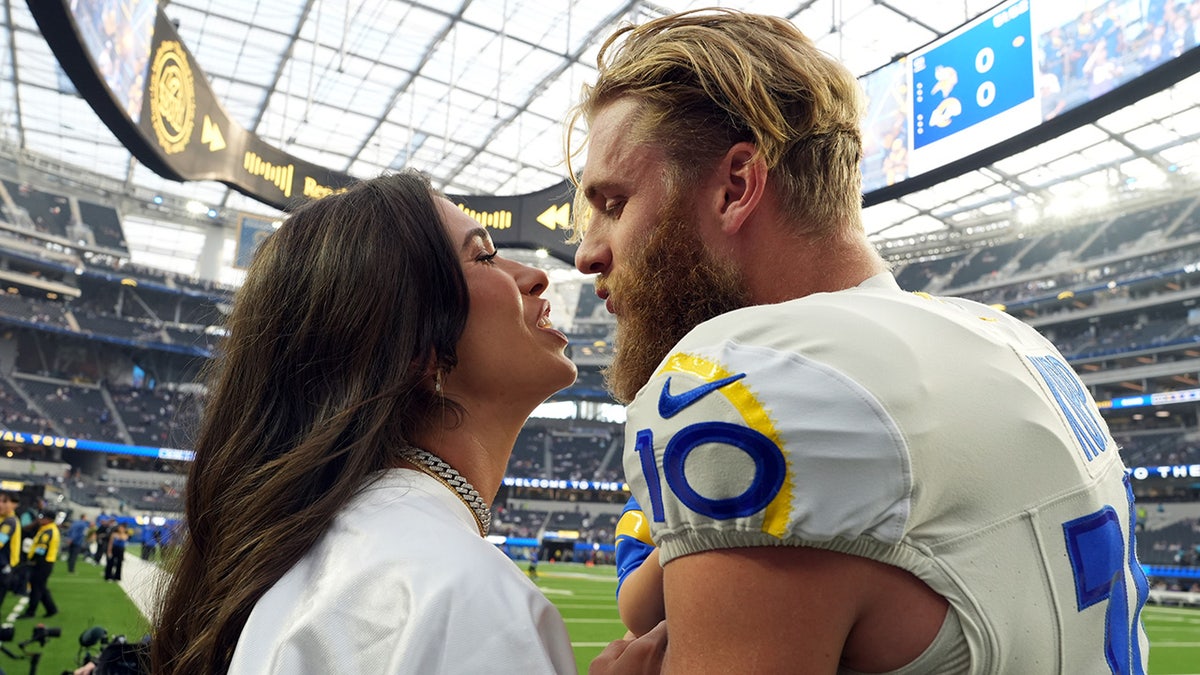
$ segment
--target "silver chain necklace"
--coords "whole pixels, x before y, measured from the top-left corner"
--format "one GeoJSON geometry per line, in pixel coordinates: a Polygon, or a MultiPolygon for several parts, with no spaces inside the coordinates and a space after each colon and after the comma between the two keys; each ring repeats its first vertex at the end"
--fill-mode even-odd
{"type": "Polygon", "coordinates": [[[490,528],[491,516],[490,508],[473,486],[453,468],[437,456],[423,449],[411,446],[407,446],[401,450],[401,457],[410,462],[419,469],[445,485],[472,511],[478,526],[481,536],[486,536],[490,528]]]}

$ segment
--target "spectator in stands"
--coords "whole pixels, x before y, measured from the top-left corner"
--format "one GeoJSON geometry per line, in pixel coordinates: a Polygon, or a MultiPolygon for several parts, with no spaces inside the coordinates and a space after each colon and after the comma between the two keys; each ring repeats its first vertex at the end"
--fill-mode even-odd
{"type": "Polygon", "coordinates": [[[86,514],[81,514],[79,518],[73,521],[69,527],[67,532],[68,552],[68,572],[74,575],[77,560],[80,553],[87,550],[87,541],[91,524],[86,514]]]}
{"type": "Polygon", "coordinates": [[[29,604],[20,618],[34,618],[39,604],[45,608],[44,617],[48,618],[57,614],[58,610],[48,586],[48,581],[59,553],[61,537],[56,519],[58,513],[43,510],[38,513],[35,520],[36,530],[28,558],[31,568],[29,583],[29,604]]]}
{"type": "Polygon", "coordinates": [[[20,523],[15,514],[15,510],[20,498],[14,493],[5,490],[0,492],[0,607],[2,605],[6,595],[16,578],[13,573],[20,563],[22,539],[20,523]]]}
{"type": "Polygon", "coordinates": [[[229,318],[229,335],[209,379],[208,398],[185,491],[186,531],[152,639],[153,673],[374,672],[575,672],[575,661],[564,625],[556,610],[521,571],[486,539],[490,510],[520,428],[535,407],[575,379],[575,367],[563,353],[568,340],[549,325],[546,273],[499,257],[486,230],[432,189],[424,177],[408,172],[363,182],[300,208],[260,246],[229,318]]]}
{"type": "Polygon", "coordinates": [[[129,535],[124,523],[118,523],[109,537],[106,554],[107,560],[105,571],[105,581],[119,582],[121,578],[125,550],[129,535]]]}
{"type": "Polygon", "coordinates": [[[807,672],[976,672],[1082,672],[1136,671],[1145,667],[1149,649],[1139,617],[1147,582],[1132,550],[1132,503],[1118,449],[1086,389],[1049,342],[1017,319],[976,302],[903,293],[867,237],[861,223],[861,92],[853,76],[784,19],[721,10],[683,13],[620,29],[599,51],[597,83],[586,89],[579,111],[589,128],[587,166],[580,182],[578,269],[597,276],[597,291],[617,317],[620,344],[608,380],[617,399],[627,402],[625,472],[660,555],[666,620],[641,639],[616,641],[592,665],[592,672],[653,671],[664,661],[670,673],[793,672],[800,663],[807,672]],[[1080,610],[1076,586],[1098,600],[1080,610]],[[1013,589],[1018,579],[1059,580],[1013,589]]]}

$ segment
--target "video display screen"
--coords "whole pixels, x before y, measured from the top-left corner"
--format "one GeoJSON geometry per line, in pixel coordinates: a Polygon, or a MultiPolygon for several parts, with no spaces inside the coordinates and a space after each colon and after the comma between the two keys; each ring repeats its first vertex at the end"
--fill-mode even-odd
{"type": "Polygon", "coordinates": [[[154,31],[157,6],[156,0],[70,0],[70,6],[80,37],[96,68],[114,97],[135,123],[140,119],[154,31]]]}
{"type": "Polygon", "coordinates": [[[864,126],[863,192],[869,192],[901,182],[1002,142],[1102,95],[1197,46],[1200,35],[1200,0],[1011,0],[1001,4],[944,37],[859,79],[869,99],[864,126]]]}

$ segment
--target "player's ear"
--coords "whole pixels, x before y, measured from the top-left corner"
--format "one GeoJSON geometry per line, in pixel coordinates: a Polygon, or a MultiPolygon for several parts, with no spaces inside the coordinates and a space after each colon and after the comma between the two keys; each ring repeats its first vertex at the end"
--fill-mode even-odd
{"type": "Polygon", "coordinates": [[[721,228],[724,233],[731,234],[738,232],[760,204],[766,189],[768,170],[754,144],[749,142],[741,142],[732,146],[720,160],[718,168],[723,200],[720,209],[722,223],[721,228]]]}

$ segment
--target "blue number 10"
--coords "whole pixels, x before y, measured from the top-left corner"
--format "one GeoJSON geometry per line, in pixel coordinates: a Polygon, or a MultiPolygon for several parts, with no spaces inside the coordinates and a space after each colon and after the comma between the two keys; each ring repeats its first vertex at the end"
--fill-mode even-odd
{"type": "Polygon", "coordinates": [[[1135,517],[1131,484],[1127,475],[1125,481],[1129,512],[1129,535],[1122,532],[1116,511],[1110,506],[1063,524],[1067,550],[1073,570],[1079,612],[1107,600],[1105,630],[1106,658],[1112,672],[1118,675],[1143,675],[1139,636],[1140,612],[1148,596],[1148,584],[1144,572],[1136,558],[1134,535],[1135,517]],[[1132,620],[1128,614],[1128,589],[1123,576],[1127,566],[1133,578],[1137,599],[1132,620]]]}
{"type": "MultiPolygon", "coordinates": [[[[667,485],[679,502],[700,515],[719,520],[750,516],[762,510],[779,494],[786,476],[787,466],[781,450],[772,440],[757,430],[725,422],[701,422],[684,427],[668,441],[663,458],[663,470],[667,485]],[[721,499],[713,499],[702,495],[692,487],[685,472],[686,459],[694,449],[707,444],[716,444],[737,448],[754,461],[754,473],[749,485],[740,495],[721,499]]],[[[654,439],[652,429],[643,429],[636,433],[635,449],[638,454],[649,492],[652,518],[656,522],[665,522],[661,484],[655,460],[654,439]]]]}

